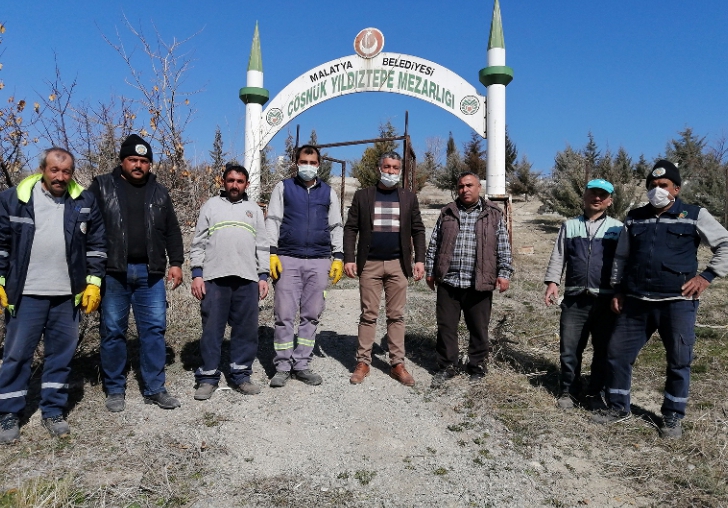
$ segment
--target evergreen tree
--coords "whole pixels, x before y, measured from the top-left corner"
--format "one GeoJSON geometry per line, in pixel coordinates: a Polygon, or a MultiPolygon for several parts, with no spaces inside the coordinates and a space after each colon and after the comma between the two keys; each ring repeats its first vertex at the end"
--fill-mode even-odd
{"type": "Polygon", "coordinates": [[[217,126],[213,143],[213,149],[209,152],[212,163],[213,172],[218,173],[222,173],[224,170],[226,153],[223,149],[223,142],[221,132],[219,126],[217,126]]]}
{"type": "MultiPolygon", "coordinates": [[[[329,155],[327,153],[322,151],[320,164],[318,172],[318,178],[328,184],[330,183],[331,174],[332,166],[332,162],[328,160],[323,159],[329,155]]],[[[316,129],[312,129],[308,144],[315,146],[318,146],[317,134],[315,130],[316,129]]]]}
{"type": "Polygon", "coordinates": [[[457,152],[457,148],[451,131],[449,134],[448,140],[446,146],[446,158],[448,158],[452,155],[457,152]]]}
{"type": "Polygon", "coordinates": [[[532,172],[532,164],[525,155],[521,160],[515,163],[511,178],[508,187],[510,193],[524,196],[527,202],[529,197],[537,194],[538,190],[540,176],[539,172],[532,172]]]}
{"type": "Polygon", "coordinates": [[[509,179],[513,176],[516,171],[516,163],[518,154],[516,145],[509,136],[508,130],[506,127],[505,140],[506,162],[505,172],[506,170],[506,178],[509,179]]]}
{"type": "Polygon", "coordinates": [[[297,172],[296,163],[296,152],[295,141],[289,129],[287,132],[287,136],[284,143],[284,152],[287,163],[282,169],[285,178],[295,176],[297,172]]]}
{"type": "Polygon", "coordinates": [[[481,180],[485,179],[486,175],[486,161],[485,159],[486,151],[482,146],[483,139],[476,133],[472,131],[470,141],[465,144],[463,148],[463,162],[468,170],[478,175],[481,180]]]}
{"type": "Polygon", "coordinates": [[[680,138],[670,140],[667,145],[665,158],[671,161],[679,166],[682,179],[689,178],[693,172],[702,173],[705,168],[706,163],[709,163],[707,155],[706,138],[695,135],[691,127],[686,127],[683,131],[679,132],[680,138]]]}
{"type": "Polygon", "coordinates": [[[634,179],[638,181],[645,179],[652,168],[645,158],[644,154],[640,154],[639,160],[638,161],[634,168],[634,179]]]}
{"type": "MultiPolygon", "coordinates": [[[[353,164],[352,171],[352,176],[358,180],[361,188],[365,188],[376,184],[379,180],[379,160],[382,154],[391,151],[397,151],[399,144],[395,141],[378,141],[372,146],[365,149],[361,159],[353,164]]],[[[379,138],[390,138],[398,136],[395,127],[388,121],[379,127],[379,138]]]]}

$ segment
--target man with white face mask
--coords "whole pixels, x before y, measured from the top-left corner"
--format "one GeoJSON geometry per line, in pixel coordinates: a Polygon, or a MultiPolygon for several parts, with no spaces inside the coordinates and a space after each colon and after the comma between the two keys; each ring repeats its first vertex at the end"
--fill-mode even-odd
{"type": "Polygon", "coordinates": [[[357,365],[350,379],[351,384],[361,384],[369,374],[382,290],[384,288],[390,366],[390,376],[406,386],[414,386],[415,380],[407,371],[404,364],[405,356],[404,338],[405,334],[404,313],[408,276],[420,281],[424,275],[425,241],[425,229],[421,218],[417,196],[413,193],[396,185],[400,182],[402,165],[401,156],[395,152],[385,152],[379,159],[380,180],[376,185],[357,191],[353,198],[344,230],[344,268],[348,277],[359,277],[361,308],[358,333],[357,365]],[[412,248],[414,243],[414,265],[412,248]]]}
{"type": "Polygon", "coordinates": [[[278,183],[272,192],[265,224],[270,243],[270,274],[275,281],[274,306],[275,323],[274,341],[276,373],[269,383],[272,388],[283,387],[291,376],[309,385],[321,385],[322,378],[310,369],[317,326],[324,309],[325,292],[329,275],[335,285],[343,275],[343,231],[339,198],[331,187],[316,177],[321,158],[318,148],[305,144],[296,151],[297,175],[278,183]],[[293,333],[296,314],[300,314],[297,333],[293,333]]]}
{"type": "Polygon", "coordinates": [[[608,409],[599,412],[592,417],[596,423],[612,423],[630,418],[630,394],[632,367],[639,352],[655,331],[659,332],[667,357],[667,376],[662,407],[663,420],[660,429],[663,438],[678,438],[682,436],[681,420],[685,415],[695,334],[694,329],[699,297],[715,277],[728,275],[728,232],[701,206],[685,204],[679,197],[681,178],[678,168],[670,161],[658,160],[646,181],[650,203],[629,212],[616,249],[611,282],[616,291],[611,310],[618,314],[613,336],[608,347],[607,359],[610,372],[607,384],[608,409]],[[698,274],[697,250],[702,241],[712,249],[713,256],[705,269],[698,274]]]}

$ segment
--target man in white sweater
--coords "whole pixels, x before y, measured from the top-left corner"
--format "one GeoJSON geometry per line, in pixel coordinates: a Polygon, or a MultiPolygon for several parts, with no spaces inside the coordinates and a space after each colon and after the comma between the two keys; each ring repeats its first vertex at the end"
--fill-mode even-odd
{"type": "Polygon", "coordinates": [[[256,203],[249,202],[245,192],[249,183],[247,170],[240,165],[228,163],[223,174],[224,191],[207,201],[201,209],[190,251],[193,282],[191,292],[201,303],[203,331],[199,346],[203,363],[195,372],[197,387],[194,398],[198,400],[208,400],[217,387],[221,373],[219,367],[222,343],[226,324],[231,324],[230,367],[228,385],[241,393],[249,395],[260,393],[260,388],[250,380],[258,345],[258,300],[266,297],[268,293],[267,281],[270,250],[262,212],[256,203]]]}

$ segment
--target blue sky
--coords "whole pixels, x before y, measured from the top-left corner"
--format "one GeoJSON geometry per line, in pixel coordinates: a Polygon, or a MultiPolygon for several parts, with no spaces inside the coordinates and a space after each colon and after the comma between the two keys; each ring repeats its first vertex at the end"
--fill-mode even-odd
{"type": "MultiPolygon", "coordinates": [[[[32,102],[54,76],[54,53],[66,81],[77,80],[76,99],[106,103],[113,94],[134,97],[134,90],[123,81],[128,74],[124,62],[103,40],[102,33],[114,38],[117,29],[129,46],[135,42],[124,27],[123,15],[152,37],[154,25],[166,40],[198,34],[185,47],[194,61],[184,88],[202,91],[191,99],[197,112],[187,132],[189,156],[202,162],[211,148],[216,125],[221,127],[225,147],[233,156],[243,151],[244,106],[236,96],[243,85],[255,23],[259,21],[265,84],[272,97],[295,78],[323,62],[353,54],[352,41],[359,30],[373,25],[385,33],[385,51],[404,53],[431,60],[459,74],[485,94],[476,76],[485,63],[493,1],[470,0],[399,2],[372,0],[367,2],[193,1],[120,2],[115,0],[55,2],[28,0],[2,2],[0,20],[7,28],[2,46],[0,102],[15,94],[32,102]]],[[[507,124],[521,156],[526,154],[538,171],[549,172],[555,154],[567,146],[582,147],[590,130],[602,151],[623,146],[635,160],[643,153],[649,160],[664,151],[667,141],[688,126],[711,142],[728,133],[728,8],[720,0],[613,2],[500,0],[508,63],[516,78],[507,88],[507,124]]],[[[409,110],[410,130],[420,161],[428,138],[440,137],[444,142],[451,130],[459,147],[470,138],[470,129],[457,118],[426,102],[396,94],[366,93],[329,100],[300,115],[288,127],[293,133],[299,123],[304,141],[315,128],[321,143],[374,138],[380,123],[390,120],[402,132],[405,112],[409,110]]],[[[331,157],[356,160],[363,147],[329,149],[331,157]]],[[[274,151],[281,152],[286,129],[272,140],[274,151]]],[[[149,72],[142,58],[138,67],[149,72]]]]}

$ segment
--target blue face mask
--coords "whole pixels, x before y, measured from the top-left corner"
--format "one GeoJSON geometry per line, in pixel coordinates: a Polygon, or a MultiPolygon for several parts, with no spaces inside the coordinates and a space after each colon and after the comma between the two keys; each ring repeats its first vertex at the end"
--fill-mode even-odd
{"type": "Polygon", "coordinates": [[[399,183],[400,179],[401,173],[396,175],[383,172],[380,169],[380,181],[385,187],[389,188],[393,188],[399,183]]]}
{"type": "Polygon", "coordinates": [[[313,180],[317,175],[318,167],[311,165],[298,165],[298,175],[302,180],[307,182],[313,180]]]}

